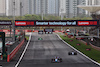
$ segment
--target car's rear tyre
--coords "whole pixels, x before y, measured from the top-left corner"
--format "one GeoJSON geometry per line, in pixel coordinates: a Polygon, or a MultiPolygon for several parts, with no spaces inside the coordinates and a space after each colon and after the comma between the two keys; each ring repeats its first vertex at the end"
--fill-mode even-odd
{"type": "Polygon", "coordinates": [[[71,53],[68,53],[68,55],[71,55],[71,53]]]}
{"type": "Polygon", "coordinates": [[[77,53],[74,54],[77,55],[77,53]]]}
{"type": "Polygon", "coordinates": [[[60,62],[62,62],[62,58],[60,58],[60,62]]]}
{"type": "Polygon", "coordinates": [[[53,63],[54,59],[51,59],[51,63],[53,63]]]}

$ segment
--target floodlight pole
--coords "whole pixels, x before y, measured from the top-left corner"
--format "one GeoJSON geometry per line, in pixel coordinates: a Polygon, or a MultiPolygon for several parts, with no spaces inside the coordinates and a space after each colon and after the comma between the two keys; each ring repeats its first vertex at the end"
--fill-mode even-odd
{"type": "Polygon", "coordinates": [[[15,0],[13,2],[13,21],[12,25],[13,31],[13,42],[15,42],[15,0]]]}

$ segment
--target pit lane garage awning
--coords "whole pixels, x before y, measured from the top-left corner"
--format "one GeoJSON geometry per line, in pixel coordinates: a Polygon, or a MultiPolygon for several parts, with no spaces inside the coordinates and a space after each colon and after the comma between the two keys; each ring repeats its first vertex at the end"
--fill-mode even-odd
{"type": "Polygon", "coordinates": [[[88,6],[84,5],[78,5],[77,7],[84,9],[92,13],[94,13],[98,11],[100,11],[100,5],[86,5],[88,6]]]}

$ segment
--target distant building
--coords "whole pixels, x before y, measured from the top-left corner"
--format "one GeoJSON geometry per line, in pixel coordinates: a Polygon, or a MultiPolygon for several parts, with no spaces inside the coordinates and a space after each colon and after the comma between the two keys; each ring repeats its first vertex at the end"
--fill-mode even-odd
{"type": "MultiPolygon", "coordinates": [[[[86,6],[91,5],[100,5],[100,0],[86,0],[86,6]]],[[[87,16],[88,15],[91,15],[90,12],[86,11],[87,16]]],[[[99,12],[96,13],[99,14],[100,14],[100,10],[99,12]]]]}
{"type": "Polygon", "coordinates": [[[2,2],[0,2],[2,6],[3,4],[4,8],[0,7],[1,8],[3,9],[0,11],[0,14],[4,15],[5,14],[8,16],[13,16],[14,13],[16,17],[17,16],[22,16],[28,14],[34,14],[39,15],[43,14],[46,15],[50,15],[61,16],[62,15],[68,18],[76,17],[82,15],[84,15],[86,11],[82,9],[78,8],[77,9],[77,5],[82,4],[80,5],[84,4],[82,5],[86,4],[87,1],[85,0],[4,0],[0,0],[2,2]],[[15,13],[13,12],[14,10],[14,1],[15,1],[15,13]],[[6,2],[6,6],[4,5],[6,2]]]}
{"type": "Polygon", "coordinates": [[[60,16],[59,15],[59,0],[48,0],[48,9],[47,14],[52,15],[60,16]]]}
{"type": "MultiPolygon", "coordinates": [[[[29,10],[30,8],[29,8],[29,1],[31,1],[31,0],[21,0],[21,3],[20,3],[20,14],[22,17],[23,15],[29,14],[29,10]]],[[[32,6],[30,6],[30,7],[32,7],[32,6]]],[[[31,8],[32,10],[33,8],[31,8]]],[[[32,5],[30,4],[30,5],[32,5]]]]}
{"type": "Polygon", "coordinates": [[[58,6],[59,10],[59,16],[64,15],[62,16],[66,16],[66,9],[67,5],[66,4],[66,0],[59,0],[59,8],[58,6]]]}
{"type": "Polygon", "coordinates": [[[41,14],[43,13],[45,15],[49,15],[47,14],[52,15],[59,15],[59,0],[29,0],[28,4],[29,2],[29,14],[38,14],[36,15],[41,14]]]}
{"type": "MultiPolygon", "coordinates": [[[[43,12],[45,14],[47,13],[47,2],[48,0],[28,0],[27,5],[28,6],[28,9],[27,10],[29,11],[27,12],[28,14],[37,14],[38,15],[38,14],[42,14],[43,12]]],[[[22,3],[24,3],[23,1],[22,3]]],[[[25,8],[25,6],[23,8],[25,8]]],[[[24,1],[24,0],[23,0],[24,1]]],[[[25,4],[26,5],[26,4],[25,4]]]]}
{"type": "Polygon", "coordinates": [[[5,16],[6,14],[6,0],[0,0],[0,16],[5,16]]]}
{"type": "Polygon", "coordinates": [[[20,16],[20,0],[6,0],[6,16],[13,16],[15,14],[15,16],[20,16]],[[15,8],[14,6],[15,4],[15,8]],[[15,12],[14,11],[15,9],[15,12]]]}
{"type": "Polygon", "coordinates": [[[86,5],[100,5],[100,0],[86,0],[86,5]]]}
{"type": "Polygon", "coordinates": [[[84,5],[86,4],[86,1],[84,0],[66,0],[66,16],[67,18],[71,18],[83,15],[85,15],[85,13],[86,11],[82,9],[77,7],[79,4],[84,5]]]}

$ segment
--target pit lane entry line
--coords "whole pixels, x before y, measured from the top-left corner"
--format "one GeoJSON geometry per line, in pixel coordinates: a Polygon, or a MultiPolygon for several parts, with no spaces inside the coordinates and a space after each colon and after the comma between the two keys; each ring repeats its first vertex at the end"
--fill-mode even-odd
{"type": "Polygon", "coordinates": [[[100,66],[100,63],[97,62],[93,60],[81,52],[75,48],[73,47],[69,44],[63,40],[62,39],[58,34],[56,34],[59,38],[61,40],[70,47],[79,53],[83,56],[85,57],[94,63],[100,66]]]}
{"type": "Polygon", "coordinates": [[[20,63],[28,47],[31,39],[32,34],[31,32],[29,39],[29,40],[22,54],[20,58],[16,64],[15,67],[19,67],[18,66],[20,63]]]}

